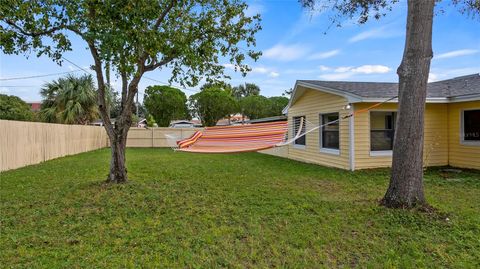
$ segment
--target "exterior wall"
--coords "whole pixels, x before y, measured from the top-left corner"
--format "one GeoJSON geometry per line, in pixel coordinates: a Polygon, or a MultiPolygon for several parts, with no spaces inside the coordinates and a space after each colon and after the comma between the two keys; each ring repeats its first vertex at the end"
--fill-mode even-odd
{"type": "Polygon", "coordinates": [[[474,102],[452,103],[448,105],[449,116],[448,114],[449,124],[448,128],[449,132],[449,138],[448,142],[449,150],[449,164],[456,167],[480,169],[480,145],[467,145],[461,142],[461,114],[462,110],[467,109],[480,109],[480,101],[472,101],[474,102]]]}
{"type": "MultiPolygon", "coordinates": [[[[425,121],[424,162],[424,166],[439,166],[448,164],[448,104],[427,104],[425,112],[425,121]]],[[[355,115],[355,164],[356,169],[361,169],[383,167],[390,167],[392,159],[391,155],[383,156],[372,156],[370,150],[370,112],[355,115]]],[[[397,104],[387,103],[373,109],[370,111],[397,111],[397,104]]],[[[365,109],[374,103],[359,103],[354,105],[355,110],[365,109]]]]}
{"type": "MultiPolygon", "coordinates": [[[[340,154],[337,155],[320,151],[320,134],[318,129],[306,135],[306,146],[302,148],[292,144],[288,145],[288,158],[328,166],[346,169],[350,169],[349,148],[349,119],[340,120],[339,128],[340,144],[340,154]]],[[[289,131],[288,138],[294,137],[292,127],[293,117],[298,116],[306,116],[307,125],[307,131],[312,127],[319,125],[320,121],[319,114],[324,113],[339,112],[340,118],[350,113],[342,108],[348,103],[345,98],[335,95],[321,92],[314,90],[308,90],[288,109],[289,131]]]]}

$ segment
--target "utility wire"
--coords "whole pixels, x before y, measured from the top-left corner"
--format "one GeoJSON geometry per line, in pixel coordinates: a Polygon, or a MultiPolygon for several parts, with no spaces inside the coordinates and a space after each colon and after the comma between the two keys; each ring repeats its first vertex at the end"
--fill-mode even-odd
{"type": "Polygon", "coordinates": [[[163,84],[168,86],[172,86],[183,89],[189,91],[197,93],[200,91],[197,90],[189,89],[179,85],[176,85],[165,82],[155,79],[145,76],[143,77],[145,78],[155,82],[163,84]]]}
{"type": "Polygon", "coordinates": [[[0,87],[7,87],[11,88],[15,87],[19,88],[28,87],[40,87],[37,85],[0,85],[0,87]]]}
{"type": "Polygon", "coordinates": [[[65,72],[55,73],[39,75],[29,76],[20,77],[4,78],[0,78],[0,81],[5,81],[20,80],[37,78],[44,77],[61,75],[66,74],[77,72],[82,70],[79,69],[78,70],[74,70],[65,72]]]}
{"type": "Polygon", "coordinates": [[[63,59],[76,67],[85,72],[89,74],[91,74],[90,71],[78,65],[73,62],[62,56],[62,60],[63,59]]]}

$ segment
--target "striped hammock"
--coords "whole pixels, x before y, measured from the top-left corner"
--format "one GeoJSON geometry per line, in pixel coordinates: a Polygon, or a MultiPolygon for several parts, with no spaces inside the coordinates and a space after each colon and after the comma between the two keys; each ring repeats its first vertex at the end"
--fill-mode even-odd
{"type": "Polygon", "coordinates": [[[288,128],[288,121],[275,122],[253,124],[230,126],[225,126],[207,127],[202,132],[198,131],[194,133],[191,137],[177,142],[177,150],[186,152],[209,153],[227,153],[244,152],[257,151],[272,148],[284,141],[288,128]]]}

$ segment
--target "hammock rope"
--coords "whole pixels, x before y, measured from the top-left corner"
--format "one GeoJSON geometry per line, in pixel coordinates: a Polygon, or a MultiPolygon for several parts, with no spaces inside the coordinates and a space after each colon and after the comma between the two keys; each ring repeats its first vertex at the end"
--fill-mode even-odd
{"type": "Polygon", "coordinates": [[[230,126],[218,126],[205,128],[203,132],[199,131],[195,132],[191,137],[181,140],[172,136],[167,135],[167,140],[174,141],[169,143],[172,148],[177,151],[204,153],[231,153],[256,151],[289,145],[300,138],[314,131],[339,122],[359,114],[367,112],[374,108],[397,98],[397,95],[382,102],[376,103],[366,108],[355,111],[337,119],[323,124],[308,128],[307,124],[314,125],[301,116],[298,123],[293,130],[298,130],[293,138],[287,140],[288,132],[288,121],[273,122],[230,126]]]}

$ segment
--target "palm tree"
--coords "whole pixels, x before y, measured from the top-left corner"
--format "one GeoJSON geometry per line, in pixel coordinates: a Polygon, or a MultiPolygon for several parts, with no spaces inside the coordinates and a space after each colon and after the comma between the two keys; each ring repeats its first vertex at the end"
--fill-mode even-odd
{"type": "Polygon", "coordinates": [[[69,75],[63,78],[60,78],[44,85],[40,92],[43,98],[42,107],[40,113],[44,121],[49,122],[72,124],[86,124],[98,118],[99,116],[98,109],[96,103],[97,96],[91,75],[85,75],[80,77],[76,77],[72,75],[69,75]]]}
{"type": "Polygon", "coordinates": [[[246,84],[241,84],[235,87],[233,87],[232,92],[234,97],[238,99],[254,95],[258,95],[260,94],[260,90],[259,86],[253,83],[244,83],[246,84]]]}

